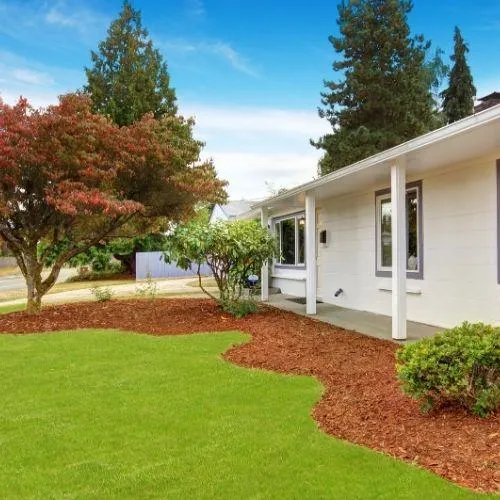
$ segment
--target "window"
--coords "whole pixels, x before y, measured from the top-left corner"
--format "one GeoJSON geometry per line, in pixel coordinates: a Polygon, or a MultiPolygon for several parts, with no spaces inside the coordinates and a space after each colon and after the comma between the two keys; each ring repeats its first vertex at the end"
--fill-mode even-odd
{"type": "Polygon", "coordinates": [[[291,266],[304,266],[305,260],[305,219],[304,214],[291,215],[280,219],[275,222],[275,229],[278,241],[279,254],[276,262],[278,265],[291,266]]]}
{"type": "MultiPolygon", "coordinates": [[[[419,181],[407,184],[406,195],[407,248],[407,278],[423,279],[423,245],[422,222],[422,183],[419,181]]],[[[376,247],[376,276],[391,276],[392,262],[392,221],[391,196],[390,189],[376,192],[376,226],[377,230],[376,247]]]]}

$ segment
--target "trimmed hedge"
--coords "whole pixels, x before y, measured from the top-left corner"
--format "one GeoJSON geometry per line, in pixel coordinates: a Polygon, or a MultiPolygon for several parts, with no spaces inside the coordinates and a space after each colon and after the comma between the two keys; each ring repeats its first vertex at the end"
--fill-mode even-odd
{"type": "Polygon", "coordinates": [[[466,322],[459,326],[445,331],[431,338],[427,338],[401,348],[397,353],[397,373],[405,392],[422,403],[422,410],[428,411],[445,403],[458,403],[477,416],[486,417],[500,408],[500,329],[480,323],[471,324],[466,322]]]}

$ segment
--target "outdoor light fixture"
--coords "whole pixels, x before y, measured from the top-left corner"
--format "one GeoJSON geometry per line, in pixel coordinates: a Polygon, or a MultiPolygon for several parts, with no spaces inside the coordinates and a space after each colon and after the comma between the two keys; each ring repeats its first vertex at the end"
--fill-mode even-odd
{"type": "Polygon", "coordinates": [[[251,288],[254,288],[258,281],[259,281],[259,277],[256,275],[251,275],[249,276],[248,276],[247,280],[251,288]]]}

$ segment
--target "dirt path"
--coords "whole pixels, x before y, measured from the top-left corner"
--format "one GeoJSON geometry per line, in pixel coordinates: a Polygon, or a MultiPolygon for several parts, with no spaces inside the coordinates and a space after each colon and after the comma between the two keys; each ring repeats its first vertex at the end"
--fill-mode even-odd
{"type": "Polygon", "coordinates": [[[243,366],[263,368],[285,373],[315,375],[325,386],[325,394],[313,410],[313,416],[327,433],[422,466],[463,486],[484,491],[498,491],[500,480],[500,422],[498,416],[486,420],[471,416],[456,408],[449,408],[430,415],[421,415],[417,404],[402,394],[395,377],[395,344],[348,331],[308,318],[272,308],[263,308],[260,313],[238,320],[220,312],[212,301],[187,299],[164,299],[155,301],[117,301],[100,304],[86,303],[47,308],[38,317],[16,312],[0,317],[0,331],[22,333],[81,328],[118,328],[158,335],[181,334],[193,332],[240,330],[252,334],[252,342],[229,350],[224,357],[243,366]]]}

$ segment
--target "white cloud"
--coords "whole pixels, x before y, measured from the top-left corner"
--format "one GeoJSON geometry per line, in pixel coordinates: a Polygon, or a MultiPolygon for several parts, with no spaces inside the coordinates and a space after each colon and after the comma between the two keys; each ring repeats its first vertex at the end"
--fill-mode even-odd
{"type": "Polygon", "coordinates": [[[320,154],[311,148],[310,154],[296,154],[292,152],[277,152],[273,154],[252,152],[230,153],[222,151],[212,151],[207,147],[206,155],[213,158],[219,177],[229,181],[228,193],[231,199],[258,199],[270,196],[269,186],[278,189],[292,187],[314,179],[317,172],[317,164],[320,154]]]}
{"type": "Polygon", "coordinates": [[[204,16],[206,12],[205,6],[203,0],[187,0],[187,8],[188,14],[189,14],[196,17],[204,16]]]}
{"type": "Polygon", "coordinates": [[[56,49],[67,51],[75,45],[69,41],[77,39],[88,44],[95,42],[96,36],[102,35],[110,19],[100,11],[94,10],[84,6],[76,0],[65,0],[46,2],[20,2],[0,0],[0,32],[16,40],[36,46],[48,47],[52,50],[56,49]]]}
{"type": "Polygon", "coordinates": [[[26,68],[14,68],[11,72],[13,78],[20,82],[30,84],[39,85],[50,84],[55,83],[53,79],[49,74],[33,70],[26,68]]]}
{"type": "Polygon", "coordinates": [[[208,51],[220,56],[226,60],[232,67],[238,70],[251,76],[255,77],[259,76],[257,71],[253,68],[246,59],[233,48],[228,44],[220,42],[213,44],[207,44],[203,46],[208,51]]]}
{"type": "Polygon", "coordinates": [[[202,54],[215,56],[223,60],[236,70],[253,77],[260,77],[259,72],[253,66],[248,59],[235,49],[229,44],[221,41],[211,42],[213,41],[200,41],[194,42],[179,38],[162,41],[161,38],[157,38],[158,45],[164,47],[166,52],[170,54],[175,53],[180,54],[187,57],[202,54]]]}
{"type": "Polygon", "coordinates": [[[70,70],[54,66],[47,66],[16,55],[9,52],[0,50],[0,95],[5,102],[13,103],[22,95],[28,99],[30,103],[36,107],[45,106],[57,102],[57,95],[75,90],[82,85],[84,76],[83,71],[70,70]]]}
{"type": "Polygon", "coordinates": [[[66,14],[61,11],[61,3],[59,3],[51,7],[49,11],[45,14],[44,18],[49,24],[53,24],[62,26],[66,27],[70,27],[78,25],[78,18],[73,14],[66,14]]]}
{"type": "Polygon", "coordinates": [[[198,129],[211,133],[215,131],[235,133],[236,132],[266,134],[302,136],[308,138],[322,135],[328,131],[329,127],[325,120],[320,119],[315,111],[244,107],[225,107],[209,106],[202,104],[192,103],[185,105],[181,105],[181,111],[188,116],[195,116],[198,129]]]}
{"type": "Polygon", "coordinates": [[[319,119],[315,111],[241,107],[219,107],[192,103],[181,107],[181,111],[188,116],[195,116],[196,120],[195,134],[207,143],[203,157],[212,157],[220,177],[229,181],[229,194],[231,198],[261,198],[270,195],[268,184],[277,188],[290,187],[313,179],[317,172],[317,163],[321,153],[310,146],[309,139],[319,137],[329,131],[329,125],[323,120],[319,119]]]}

